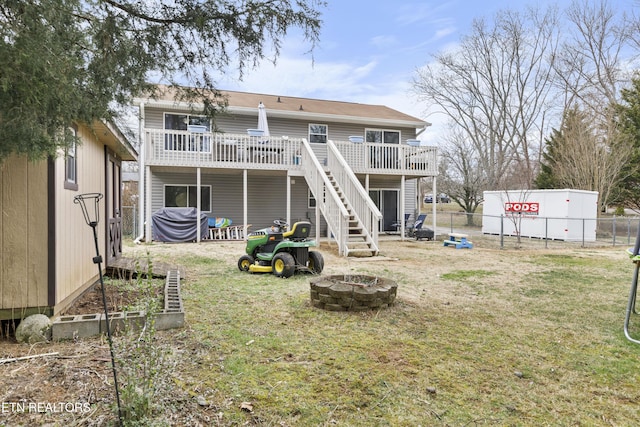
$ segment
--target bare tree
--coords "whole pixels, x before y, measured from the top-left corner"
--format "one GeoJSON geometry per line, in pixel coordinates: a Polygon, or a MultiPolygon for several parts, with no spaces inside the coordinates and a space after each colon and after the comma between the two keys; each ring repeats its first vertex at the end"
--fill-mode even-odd
{"type": "Polygon", "coordinates": [[[616,13],[607,0],[594,1],[586,0],[575,0],[567,10],[566,14],[569,24],[566,37],[553,64],[557,73],[557,81],[560,89],[564,94],[565,101],[563,111],[578,104],[583,109],[591,109],[600,122],[609,120],[606,111],[609,106],[617,103],[621,84],[627,81],[629,77],[624,69],[623,50],[632,43],[632,23],[625,13],[616,13]]]}
{"type": "Polygon", "coordinates": [[[631,79],[626,69],[628,48],[633,44],[633,22],[624,12],[617,12],[607,0],[594,1],[584,0],[575,0],[567,10],[566,15],[568,20],[567,35],[553,64],[557,73],[557,81],[565,102],[564,111],[573,113],[563,114],[563,120],[573,121],[562,125],[564,134],[561,158],[555,159],[555,174],[558,182],[567,187],[598,191],[601,210],[605,208],[615,189],[622,179],[621,172],[631,153],[630,141],[621,134],[612,107],[619,103],[620,89],[631,79]]]}
{"type": "MultiPolygon", "coordinates": [[[[449,195],[452,201],[456,203],[468,213],[473,214],[483,200],[483,191],[488,187],[486,174],[482,166],[475,146],[459,128],[452,127],[440,150],[441,161],[439,166],[440,188],[449,195]]],[[[472,215],[468,215],[468,223],[473,220],[472,215]]]]}
{"type": "Polygon", "coordinates": [[[550,107],[548,102],[552,72],[548,61],[555,56],[558,40],[557,9],[549,8],[544,12],[534,9],[528,9],[525,14],[509,11],[498,12],[492,25],[481,19],[474,21],[471,35],[463,38],[459,48],[452,52],[443,52],[435,55],[435,61],[418,71],[413,86],[419,98],[439,106],[444,113],[463,133],[467,141],[473,145],[477,160],[486,177],[487,189],[500,189],[514,170],[524,171],[529,182],[533,181],[541,139],[544,114],[550,107]]]}
{"type": "Polygon", "coordinates": [[[598,191],[600,210],[604,209],[612,191],[623,178],[621,171],[632,154],[633,146],[629,138],[625,137],[615,126],[613,120],[604,120],[604,124],[610,127],[603,129],[598,128],[599,123],[593,116],[591,109],[585,111],[575,108],[566,113],[563,125],[554,144],[553,174],[558,185],[569,188],[598,191]]]}

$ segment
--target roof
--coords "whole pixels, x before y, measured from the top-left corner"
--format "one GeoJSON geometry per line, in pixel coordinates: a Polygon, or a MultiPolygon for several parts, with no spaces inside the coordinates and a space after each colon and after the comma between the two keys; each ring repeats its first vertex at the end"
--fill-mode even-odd
{"type": "Polygon", "coordinates": [[[123,133],[113,122],[96,120],[90,127],[95,133],[99,140],[110,148],[116,153],[125,161],[137,161],[138,153],[123,133]]]}
{"type": "MultiPolygon", "coordinates": [[[[257,115],[258,104],[262,102],[267,109],[270,117],[278,117],[305,120],[312,119],[316,120],[321,119],[338,122],[361,123],[387,125],[398,125],[419,128],[432,125],[428,122],[382,105],[377,105],[287,96],[222,90],[221,93],[227,97],[228,101],[227,110],[231,113],[245,115],[257,115]]],[[[162,93],[158,99],[148,99],[139,98],[135,100],[136,104],[146,103],[153,106],[172,108],[188,108],[188,104],[176,102],[173,89],[161,85],[162,93]]]]}

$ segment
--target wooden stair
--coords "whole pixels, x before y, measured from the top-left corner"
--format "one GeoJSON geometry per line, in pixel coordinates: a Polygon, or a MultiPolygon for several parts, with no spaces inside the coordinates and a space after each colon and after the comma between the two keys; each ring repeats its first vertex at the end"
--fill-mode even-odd
{"type": "Polygon", "coordinates": [[[369,256],[374,256],[378,254],[378,249],[369,232],[364,225],[356,215],[352,206],[339,185],[331,173],[327,170],[326,174],[331,184],[339,196],[342,203],[349,214],[348,236],[346,246],[346,255],[369,256]]]}

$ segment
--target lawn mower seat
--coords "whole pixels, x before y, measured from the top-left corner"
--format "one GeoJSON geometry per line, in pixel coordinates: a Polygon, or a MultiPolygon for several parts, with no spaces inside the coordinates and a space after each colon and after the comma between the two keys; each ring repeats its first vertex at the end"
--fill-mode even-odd
{"type": "Polygon", "coordinates": [[[307,221],[300,221],[293,224],[292,230],[283,233],[283,237],[291,240],[298,241],[304,240],[308,238],[310,234],[311,227],[311,223],[307,221]]]}

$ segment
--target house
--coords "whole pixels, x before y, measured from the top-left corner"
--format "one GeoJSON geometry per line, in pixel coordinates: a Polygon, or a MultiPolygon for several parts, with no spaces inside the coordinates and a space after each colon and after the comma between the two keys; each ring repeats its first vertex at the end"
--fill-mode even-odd
{"type": "Polygon", "coordinates": [[[31,314],[40,313],[51,316],[59,313],[99,279],[98,269],[92,260],[96,253],[92,228],[85,223],[81,209],[74,201],[74,196],[85,193],[101,193],[105,196],[100,202],[100,215],[98,227],[100,253],[104,259],[103,268],[121,255],[120,209],[121,205],[121,162],[137,160],[137,154],[117,127],[110,123],[97,122],[92,125],[74,124],[73,129],[82,144],[72,147],[57,158],[39,161],[30,161],[24,156],[13,156],[0,163],[0,276],[0,319],[21,319],[31,314]]]}
{"type": "Polygon", "coordinates": [[[152,213],[162,208],[179,207],[194,207],[208,216],[230,218],[234,224],[250,225],[254,229],[270,226],[274,219],[281,218],[290,223],[307,218],[314,226],[313,235],[334,238],[342,255],[377,253],[378,233],[396,228],[392,224],[406,213],[414,213],[418,208],[417,180],[422,177],[435,177],[437,173],[437,153],[435,147],[420,146],[416,138],[429,123],[384,106],[232,91],[222,91],[229,101],[225,113],[216,117],[215,126],[188,104],[177,101],[171,89],[162,87],[162,94],[154,98],[138,98],[135,103],[140,109],[141,184],[140,211],[144,211],[144,236],[151,236],[152,213]],[[268,119],[268,135],[257,131],[259,105],[264,105],[268,119]]]}

